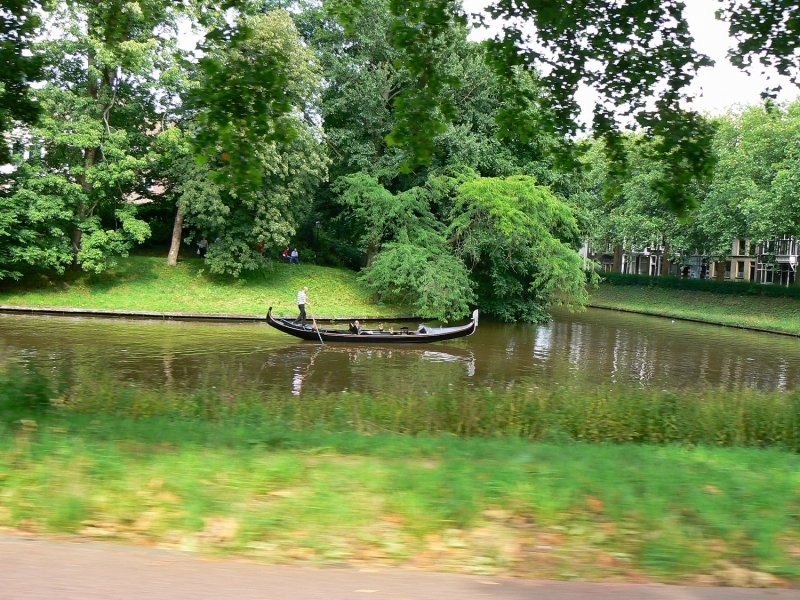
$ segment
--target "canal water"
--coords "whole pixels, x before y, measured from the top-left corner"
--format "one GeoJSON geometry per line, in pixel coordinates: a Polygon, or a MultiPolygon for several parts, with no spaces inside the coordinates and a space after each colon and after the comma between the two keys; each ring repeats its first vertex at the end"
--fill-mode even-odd
{"type": "Polygon", "coordinates": [[[298,396],[317,393],[360,392],[408,395],[473,388],[546,387],[568,385],[630,385],[661,389],[715,387],[790,390],[800,387],[800,341],[796,338],[596,309],[577,314],[557,313],[551,323],[541,325],[501,324],[482,320],[476,333],[468,338],[428,345],[340,345],[302,342],[260,323],[119,320],[83,317],[0,315],[0,361],[30,363],[67,381],[89,384],[94,381],[159,390],[186,390],[222,388],[228,393],[253,389],[298,396]]]}

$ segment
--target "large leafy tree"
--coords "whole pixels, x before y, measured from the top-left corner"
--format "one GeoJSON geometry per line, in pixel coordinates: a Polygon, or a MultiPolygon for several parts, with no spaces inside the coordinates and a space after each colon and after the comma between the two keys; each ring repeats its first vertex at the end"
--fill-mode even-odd
{"type": "Polygon", "coordinates": [[[526,176],[514,176],[506,178],[481,178],[463,183],[457,189],[448,233],[456,255],[466,263],[476,284],[478,298],[482,309],[503,320],[536,322],[549,318],[547,310],[555,306],[574,308],[585,306],[588,299],[582,259],[577,251],[580,243],[578,224],[569,206],[558,198],[546,187],[538,186],[533,178],[526,176]]]}
{"type": "Polygon", "coordinates": [[[304,45],[288,11],[276,10],[256,15],[241,14],[233,27],[216,29],[207,37],[205,57],[200,61],[198,82],[189,99],[189,108],[193,112],[191,137],[193,152],[200,162],[183,184],[179,207],[189,225],[219,242],[211,246],[206,261],[211,272],[238,275],[242,272],[262,265],[260,248],[287,243],[296,230],[298,219],[309,211],[315,185],[325,177],[327,162],[321,142],[321,132],[314,122],[314,109],[321,82],[321,74],[313,53],[304,45]]]}
{"type": "Polygon", "coordinates": [[[174,29],[175,9],[181,6],[156,0],[121,1],[67,0],[51,4],[47,18],[50,31],[56,33],[42,42],[37,49],[45,64],[46,84],[36,92],[43,110],[41,119],[30,132],[27,162],[13,175],[13,188],[6,200],[11,219],[29,234],[15,238],[12,261],[62,269],[69,263],[99,273],[149,235],[148,225],[137,217],[131,195],[140,188],[148,163],[149,142],[157,128],[159,78],[173,65],[174,40],[167,34],[174,29]]]}
{"type": "MultiPolygon", "coordinates": [[[[367,0],[355,8],[332,0],[299,15],[300,29],[319,54],[325,73],[326,86],[322,96],[321,113],[332,163],[330,170],[333,187],[320,192],[314,218],[323,222],[323,242],[328,245],[330,256],[356,266],[372,260],[377,251],[376,246],[366,247],[359,242],[364,231],[362,222],[347,211],[343,219],[338,195],[345,188],[336,182],[359,172],[373,178],[394,198],[400,199],[406,190],[426,187],[434,176],[473,170],[483,176],[507,176],[524,171],[566,195],[570,179],[555,161],[555,148],[569,146],[557,137],[536,128],[539,119],[538,86],[535,76],[519,69],[510,82],[497,77],[482,45],[468,40],[468,30],[460,20],[451,20],[432,51],[441,76],[453,83],[438,89],[435,101],[447,104],[449,117],[432,136],[428,164],[407,172],[403,169],[413,157],[411,149],[392,137],[407,115],[397,101],[409,89],[426,85],[407,64],[408,47],[395,45],[392,40],[398,34],[392,26],[391,3],[387,0],[367,0]]],[[[430,207],[436,219],[446,223],[448,211],[435,204],[430,207]]]]}
{"type": "Polygon", "coordinates": [[[732,239],[742,237],[764,240],[787,235],[800,236],[800,102],[796,102],[784,109],[774,106],[750,108],[738,115],[728,115],[721,119],[716,144],[719,160],[713,179],[707,186],[704,200],[696,216],[712,254],[721,258],[729,253],[732,239]]]}
{"type": "Polygon", "coordinates": [[[374,250],[373,260],[362,272],[361,278],[381,297],[413,307],[422,315],[447,319],[464,315],[474,301],[483,311],[505,321],[523,320],[533,322],[546,319],[548,309],[558,305],[573,308],[584,306],[587,300],[586,283],[582,258],[578,255],[579,229],[571,208],[544,186],[539,186],[530,176],[513,176],[505,178],[482,178],[467,170],[455,176],[432,176],[426,183],[397,194],[389,192],[373,176],[357,175],[343,178],[338,185],[346,217],[357,221],[363,230],[362,244],[374,250]],[[446,208],[445,218],[434,217],[435,207],[446,208]]]}
{"type": "MultiPolygon", "coordinates": [[[[665,166],[658,152],[639,136],[627,134],[622,141],[628,153],[629,175],[622,181],[609,184],[611,169],[601,141],[594,141],[583,157],[588,168],[584,180],[588,187],[585,207],[591,216],[586,236],[594,248],[601,248],[607,244],[615,248],[636,249],[641,250],[647,247],[663,248],[662,275],[670,275],[669,264],[683,253],[706,245],[699,237],[693,212],[679,216],[662,202],[658,192],[657,183],[663,176],[665,166]]],[[[692,189],[693,196],[702,197],[700,190],[692,189]]]]}
{"type": "MultiPolygon", "coordinates": [[[[659,152],[664,168],[654,185],[662,202],[676,210],[690,208],[694,183],[711,175],[714,156],[711,150],[713,127],[690,107],[689,86],[699,69],[713,63],[696,50],[684,15],[684,0],[643,0],[635,2],[610,2],[606,0],[498,0],[485,3],[492,17],[506,21],[501,33],[488,43],[497,72],[510,78],[518,68],[542,69],[543,101],[551,109],[543,112],[540,127],[567,136],[578,130],[576,93],[582,84],[591,87],[597,96],[592,125],[594,132],[604,137],[617,177],[624,175],[625,155],[619,131],[629,126],[641,130],[659,152]]],[[[449,118],[448,104],[440,102],[440,92],[448,83],[431,57],[451,23],[464,18],[458,0],[398,0],[390,3],[393,19],[390,25],[393,47],[414,47],[414,52],[403,55],[401,64],[415,73],[423,87],[399,95],[398,103],[424,127],[409,127],[400,119],[389,136],[412,150],[420,161],[427,161],[430,153],[415,151],[427,145],[418,137],[429,138],[442,129],[440,120],[449,118]]],[[[732,35],[740,42],[732,54],[734,61],[745,67],[755,59],[797,79],[798,26],[800,9],[794,0],[723,0],[719,15],[729,22],[732,35]]],[[[344,16],[356,15],[366,0],[352,0],[344,16]]]]}

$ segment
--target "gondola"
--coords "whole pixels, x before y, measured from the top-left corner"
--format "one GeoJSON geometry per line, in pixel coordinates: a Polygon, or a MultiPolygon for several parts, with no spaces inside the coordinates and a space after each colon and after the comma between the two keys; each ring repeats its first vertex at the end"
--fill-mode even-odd
{"type": "Polygon", "coordinates": [[[316,330],[308,322],[304,327],[288,319],[272,316],[270,307],[266,316],[267,324],[283,332],[308,341],[325,342],[376,343],[427,343],[454,339],[471,335],[476,330],[478,323],[478,310],[473,311],[470,322],[463,325],[451,327],[433,327],[422,325],[413,330],[407,327],[401,327],[395,330],[373,329],[360,329],[357,334],[347,329],[325,328],[319,326],[316,330]]]}

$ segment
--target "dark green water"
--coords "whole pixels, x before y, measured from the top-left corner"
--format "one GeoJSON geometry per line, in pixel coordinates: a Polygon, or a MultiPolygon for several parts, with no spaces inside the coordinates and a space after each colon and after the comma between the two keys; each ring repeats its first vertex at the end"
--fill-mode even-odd
{"type": "Polygon", "coordinates": [[[0,361],[31,363],[70,382],[105,381],[121,386],[185,390],[216,387],[235,394],[237,390],[257,389],[295,394],[350,391],[412,394],[479,387],[546,387],[579,383],[632,385],[664,389],[721,386],[730,388],[795,389],[800,385],[800,339],[600,310],[573,315],[559,313],[550,324],[537,326],[497,324],[482,320],[475,336],[426,346],[349,346],[300,342],[261,323],[206,323],[171,321],[112,320],[89,318],[0,315],[0,361]]]}

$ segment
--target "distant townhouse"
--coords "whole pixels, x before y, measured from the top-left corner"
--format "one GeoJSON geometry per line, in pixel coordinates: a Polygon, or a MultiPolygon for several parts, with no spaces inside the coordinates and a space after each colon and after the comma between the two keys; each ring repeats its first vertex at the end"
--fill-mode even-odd
{"type": "Polygon", "coordinates": [[[666,267],[670,275],[682,277],[736,281],[750,281],[764,284],[791,285],[797,281],[797,266],[800,255],[800,239],[788,236],[767,241],[756,242],[747,238],[737,238],[732,241],[729,255],[723,260],[715,261],[700,251],[685,254],[673,262],[664,259],[664,247],[655,243],[644,247],[608,244],[599,248],[584,247],[583,253],[587,260],[592,260],[599,265],[599,271],[656,276],[660,276],[666,267]]]}

